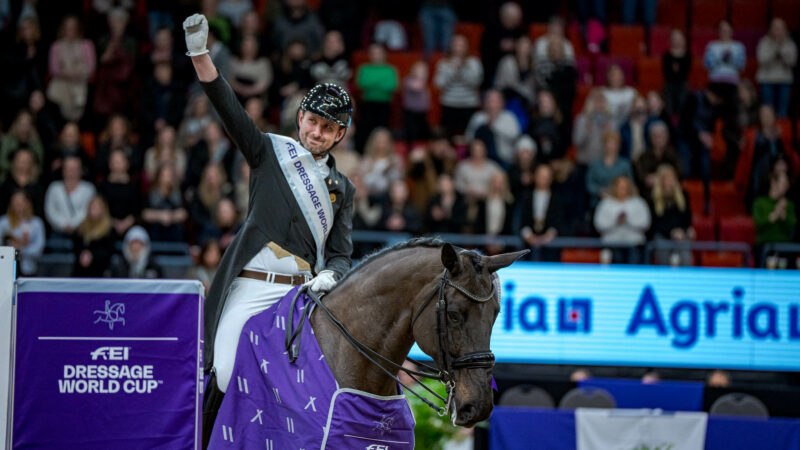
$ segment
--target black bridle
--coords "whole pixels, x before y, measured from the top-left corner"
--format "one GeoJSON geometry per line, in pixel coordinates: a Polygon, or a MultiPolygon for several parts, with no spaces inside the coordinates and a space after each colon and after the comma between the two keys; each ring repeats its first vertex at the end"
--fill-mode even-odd
{"type": "Polygon", "coordinates": [[[470,369],[491,369],[496,361],[491,350],[472,352],[453,358],[450,351],[450,335],[448,331],[447,304],[446,288],[451,287],[475,303],[484,303],[495,297],[495,286],[493,281],[491,291],[485,296],[476,295],[447,277],[447,270],[444,270],[438,284],[429,297],[412,318],[412,329],[417,319],[436,297],[436,331],[438,342],[438,369],[410,358],[408,360],[426,369],[425,371],[412,370],[402,366],[368,347],[353,336],[343,323],[335,317],[318,296],[304,286],[296,294],[292,301],[285,338],[285,347],[291,363],[297,360],[299,350],[300,330],[315,307],[319,307],[344,337],[361,355],[442,416],[449,415],[455,381],[453,374],[455,370],[470,369]],[[396,374],[398,370],[405,372],[422,387],[443,402],[444,406],[437,406],[401,381],[396,374]],[[312,299],[313,305],[306,307],[296,329],[292,330],[294,305],[302,292],[312,299]],[[417,377],[435,379],[446,385],[446,397],[441,396],[423,383],[417,377]],[[395,372],[390,371],[384,364],[392,368],[395,372]]]}

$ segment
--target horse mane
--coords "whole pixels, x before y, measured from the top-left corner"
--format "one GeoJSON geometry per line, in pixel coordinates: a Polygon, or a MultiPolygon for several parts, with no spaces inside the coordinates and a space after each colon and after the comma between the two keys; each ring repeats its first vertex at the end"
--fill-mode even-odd
{"type": "Polygon", "coordinates": [[[421,237],[411,239],[376,251],[364,257],[358,265],[352,268],[345,275],[335,286],[340,286],[348,279],[355,274],[359,273],[367,266],[379,259],[394,252],[411,248],[416,248],[420,247],[427,248],[440,248],[447,243],[437,237],[421,237]]]}

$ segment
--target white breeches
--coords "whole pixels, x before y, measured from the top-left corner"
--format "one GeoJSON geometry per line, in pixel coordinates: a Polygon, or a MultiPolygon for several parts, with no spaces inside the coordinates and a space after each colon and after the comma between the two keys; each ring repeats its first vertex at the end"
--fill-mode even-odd
{"type": "Polygon", "coordinates": [[[225,303],[217,329],[214,344],[214,366],[218,388],[223,392],[226,392],[233,370],[240,335],[246,321],[251,317],[265,310],[277,302],[295,286],[285,284],[269,283],[254,279],[237,277],[233,281],[225,303]]]}

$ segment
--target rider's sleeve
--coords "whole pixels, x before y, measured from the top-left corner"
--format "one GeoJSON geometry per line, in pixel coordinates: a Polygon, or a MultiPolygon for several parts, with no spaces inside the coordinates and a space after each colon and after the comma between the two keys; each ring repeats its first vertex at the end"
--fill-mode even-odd
{"type": "Polygon", "coordinates": [[[220,76],[210,82],[199,82],[221,118],[226,131],[236,145],[243,154],[251,168],[256,168],[261,164],[264,154],[268,150],[267,146],[271,147],[271,140],[267,138],[258,129],[236,97],[234,92],[224,77],[220,76]]]}
{"type": "Polygon", "coordinates": [[[353,207],[353,201],[355,188],[351,182],[347,179],[347,186],[344,197],[344,204],[337,213],[334,220],[333,226],[326,242],[326,270],[332,270],[335,274],[337,280],[341,279],[351,268],[351,256],[353,248],[351,235],[352,231],[353,207]]]}

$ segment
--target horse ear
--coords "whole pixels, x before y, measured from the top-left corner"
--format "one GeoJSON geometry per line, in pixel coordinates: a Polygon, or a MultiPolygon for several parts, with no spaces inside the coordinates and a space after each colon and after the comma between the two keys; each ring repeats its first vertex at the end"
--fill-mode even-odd
{"type": "Polygon", "coordinates": [[[456,251],[451,244],[447,243],[442,247],[441,259],[442,257],[442,262],[446,270],[455,276],[460,272],[462,268],[460,260],[458,255],[456,251]]]}
{"type": "Polygon", "coordinates": [[[510,253],[506,253],[494,256],[488,257],[488,261],[486,265],[487,268],[490,273],[496,272],[498,270],[510,266],[514,261],[530,252],[531,251],[526,249],[521,251],[510,253]]]}

